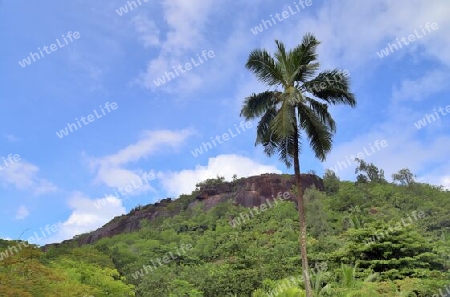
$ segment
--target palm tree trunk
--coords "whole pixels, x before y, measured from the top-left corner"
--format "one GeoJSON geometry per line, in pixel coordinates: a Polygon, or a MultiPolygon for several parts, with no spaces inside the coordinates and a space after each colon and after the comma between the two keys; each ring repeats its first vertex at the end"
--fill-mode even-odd
{"type": "Polygon", "coordinates": [[[304,201],[303,196],[300,172],[299,155],[299,151],[298,142],[296,139],[294,146],[294,167],[295,177],[297,185],[298,195],[298,208],[300,231],[300,236],[299,238],[301,254],[303,275],[306,294],[306,297],[313,297],[312,289],[311,284],[309,273],[309,268],[307,254],[307,246],[306,239],[307,235],[306,230],[306,218],[304,201]]]}

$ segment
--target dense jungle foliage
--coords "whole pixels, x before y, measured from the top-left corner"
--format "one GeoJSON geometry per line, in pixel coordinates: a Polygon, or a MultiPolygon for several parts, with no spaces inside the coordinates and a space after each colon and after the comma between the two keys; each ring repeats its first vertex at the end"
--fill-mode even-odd
{"type": "MultiPolygon", "coordinates": [[[[46,252],[31,244],[27,247],[20,241],[0,241],[0,251],[19,245],[18,252],[0,261],[0,296],[211,296],[303,296],[300,254],[298,240],[298,213],[293,202],[283,201],[233,226],[232,219],[249,213],[250,209],[224,203],[206,212],[200,207],[186,208],[178,215],[150,222],[142,221],[140,231],[102,239],[95,244],[77,247],[75,241],[51,248],[46,252]]],[[[316,296],[438,296],[450,288],[450,192],[435,186],[415,182],[409,170],[403,170],[393,177],[393,183],[386,182],[383,172],[371,164],[361,164],[357,182],[342,181],[330,170],[324,176],[325,193],[311,188],[306,191],[308,236],[308,250],[313,288],[316,296]]],[[[197,192],[181,197],[185,201],[194,200],[197,192]]]]}

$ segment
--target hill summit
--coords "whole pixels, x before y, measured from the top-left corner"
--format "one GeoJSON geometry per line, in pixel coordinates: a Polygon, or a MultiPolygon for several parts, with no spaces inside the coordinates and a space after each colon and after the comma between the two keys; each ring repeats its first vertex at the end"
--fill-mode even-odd
{"type": "MultiPolygon", "coordinates": [[[[289,192],[289,199],[297,203],[296,196],[291,190],[295,184],[294,175],[284,174],[263,174],[258,176],[253,176],[245,178],[241,178],[231,182],[225,182],[205,183],[199,188],[191,193],[191,195],[182,195],[177,199],[167,198],[153,204],[136,207],[127,214],[115,218],[100,228],[89,233],[80,235],[69,241],[76,240],[80,245],[89,244],[93,244],[102,238],[109,237],[124,233],[129,233],[138,230],[141,221],[145,219],[151,222],[159,218],[171,217],[178,214],[182,210],[202,204],[205,212],[223,202],[230,201],[234,204],[246,207],[257,207],[271,199],[278,196],[280,192],[289,192]]],[[[313,186],[317,189],[323,191],[324,189],[322,178],[312,174],[301,174],[302,186],[304,190],[313,186]]]]}

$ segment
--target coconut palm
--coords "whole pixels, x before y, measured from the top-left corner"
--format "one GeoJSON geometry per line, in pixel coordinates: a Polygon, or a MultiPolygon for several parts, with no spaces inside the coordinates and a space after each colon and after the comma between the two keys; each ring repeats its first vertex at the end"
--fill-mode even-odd
{"type": "Polygon", "coordinates": [[[269,87],[268,91],[252,95],[246,98],[240,114],[247,120],[259,119],[257,130],[256,145],[260,144],[264,146],[265,153],[270,156],[277,154],[289,169],[293,162],[298,192],[298,207],[300,230],[300,242],[302,265],[302,269],[307,297],[311,297],[312,293],[308,268],[306,245],[306,224],[303,191],[301,184],[299,155],[302,147],[302,137],[306,136],[316,157],[323,161],[332,146],[332,136],[336,129],[335,123],[328,110],[328,105],[345,104],[355,107],[356,103],[355,96],[349,91],[349,80],[343,71],[338,70],[324,71],[315,76],[319,68],[316,51],[319,41],[311,34],[306,34],[303,38],[302,43],[290,51],[286,51],[284,44],[279,41],[275,41],[277,49],[273,57],[265,50],[257,49],[251,52],[246,63],[246,68],[253,72],[259,81],[263,82],[269,87]]]}

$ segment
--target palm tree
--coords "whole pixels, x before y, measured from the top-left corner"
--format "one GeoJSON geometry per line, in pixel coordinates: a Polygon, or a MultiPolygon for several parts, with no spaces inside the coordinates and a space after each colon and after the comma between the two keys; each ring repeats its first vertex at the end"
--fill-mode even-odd
{"type": "Polygon", "coordinates": [[[257,128],[256,145],[263,144],[266,155],[273,156],[276,152],[289,169],[293,162],[298,194],[298,206],[300,233],[299,237],[304,281],[307,297],[312,297],[312,292],[308,268],[306,245],[306,222],[302,188],[301,184],[299,155],[301,151],[302,137],[305,134],[316,157],[323,161],[332,146],[332,136],[336,129],[335,123],[328,110],[328,105],[345,104],[355,107],[356,103],[355,96],[349,91],[349,80],[343,71],[338,70],[324,71],[315,76],[319,66],[317,59],[316,49],[320,42],[311,34],[306,34],[303,38],[302,43],[293,49],[287,52],[283,43],[276,40],[277,49],[273,57],[265,50],[257,49],[251,52],[246,63],[246,68],[253,72],[258,80],[266,84],[270,89],[264,92],[252,95],[246,98],[240,113],[247,120],[260,118],[257,128]]]}

